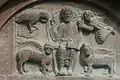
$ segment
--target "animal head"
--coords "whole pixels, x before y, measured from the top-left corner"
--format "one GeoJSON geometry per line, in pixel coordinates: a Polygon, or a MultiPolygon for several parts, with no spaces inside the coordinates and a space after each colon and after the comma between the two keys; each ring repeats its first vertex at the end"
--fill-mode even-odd
{"type": "Polygon", "coordinates": [[[53,71],[52,66],[52,60],[49,58],[45,58],[47,59],[42,60],[40,67],[40,71],[45,75],[51,73],[53,71]]]}
{"type": "Polygon", "coordinates": [[[25,23],[24,18],[27,16],[24,14],[18,14],[15,19],[15,22],[19,24],[24,23],[25,23]]]}
{"type": "Polygon", "coordinates": [[[115,30],[111,27],[107,26],[107,30],[109,30],[113,36],[114,34],[115,36],[115,30]]]}
{"type": "Polygon", "coordinates": [[[40,15],[39,21],[40,20],[41,23],[47,23],[49,19],[49,14],[46,12],[40,12],[39,16],[40,15]]]}
{"type": "Polygon", "coordinates": [[[83,18],[88,21],[90,21],[94,19],[95,19],[96,16],[95,15],[92,11],[88,10],[86,10],[83,14],[83,18]]]}
{"type": "Polygon", "coordinates": [[[53,46],[49,45],[50,44],[46,44],[45,43],[44,48],[45,55],[49,55],[53,53],[53,46]]]}
{"type": "Polygon", "coordinates": [[[84,54],[84,57],[89,57],[91,53],[92,49],[92,45],[89,43],[84,43],[81,48],[81,53],[84,54]]]}

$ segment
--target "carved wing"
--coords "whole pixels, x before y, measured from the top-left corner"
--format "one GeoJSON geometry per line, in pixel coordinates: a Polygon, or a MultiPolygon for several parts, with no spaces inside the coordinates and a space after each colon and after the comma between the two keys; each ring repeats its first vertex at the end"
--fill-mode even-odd
{"type": "Polygon", "coordinates": [[[51,28],[49,30],[51,39],[56,42],[57,41],[57,37],[56,32],[57,28],[60,24],[59,17],[59,12],[61,11],[57,10],[53,10],[52,15],[51,21],[50,22],[51,28]]]}
{"type": "Polygon", "coordinates": [[[107,39],[110,33],[110,31],[106,30],[97,30],[95,33],[95,39],[98,44],[103,44],[107,39]]]}
{"type": "Polygon", "coordinates": [[[59,17],[59,12],[61,11],[57,10],[53,10],[52,13],[51,26],[56,26],[60,24],[59,17]]]}
{"type": "Polygon", "coordinates": [[[106,25],[105,23],[101,22],[100,21],[99,25],[101,28],[100,29],[95,31],[95,39],[98,44],[102,44],[106,41],[108,37],[111,33],[112,32],[112,28],[111,27],[106,25]]]}

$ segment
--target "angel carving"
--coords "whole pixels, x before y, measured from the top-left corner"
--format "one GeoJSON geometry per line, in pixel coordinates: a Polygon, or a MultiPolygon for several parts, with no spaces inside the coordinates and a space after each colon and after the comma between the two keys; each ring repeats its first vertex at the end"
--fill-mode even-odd
{"type": "Polygon", "coordinates": [[[88,10],[86,10],[83,14],[83,18],[82,16],[83,20],[84,21],[78,21],[77,24],[79,27],[80,28],[84,29],[88,31],[94,31],[95,33],[95,39],[98,44],[102,44],[106,41],[110,34],[115,35],[115,32],[113,28],[109,26],[104,23],[99,21],[97,18],[97,17],[92,11],[88,10]]]}

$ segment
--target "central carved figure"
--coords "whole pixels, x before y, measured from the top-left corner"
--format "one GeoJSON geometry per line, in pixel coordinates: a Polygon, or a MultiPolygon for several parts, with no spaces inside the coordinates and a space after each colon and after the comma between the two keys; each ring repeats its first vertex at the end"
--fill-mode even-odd
{"type": "Polygon", "coordinates": [[[77,26],[73,24],[71,20],[72,20],[73,13],[71,9],[69,8],[63,8],[61,11],[59,17],[60,15],[60,19],[61,23],[57,28],[55,31],[55,28],[51,28],[55,33],[57,39],[58,45],[56,53],[56,58],[57,64],[59,71],[57,74],[62,75],[72,75],[73,63],[73,61],[75,58],[76,53],[77,49],[77,45],[75,44],[76,38],[75,40],[75,36],[78,31],[77,26]],[[72,46],[73,45],[76,47],[70,46],[70,42],[72,46]]]}
{"type": "Polygon", "coordinates": [[[76,58],[77,52],[80,48],[79,47],[79,39],[77,39],[78,37],[78,28],[75,23],[72,22],[73,15],[73,11],[70,8],[66,7],[62,9],[59,16],[61,23],[57,28],[57,30],[54,29],[56,33],[55,33],[57,36],[56,35],[58,44],[59,45],[57,50],[56,53],[57,64],[59,67],[58,66],[59,71],[59,75],[72,75],[72,73],[74,69],[74,63],[76,58]]]}

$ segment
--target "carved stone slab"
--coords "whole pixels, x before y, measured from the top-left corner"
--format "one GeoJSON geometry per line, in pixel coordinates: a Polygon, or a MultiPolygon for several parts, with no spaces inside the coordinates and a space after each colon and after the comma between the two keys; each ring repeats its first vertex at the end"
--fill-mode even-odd
{"type": "Polygon", "coordinates": [[[72,3],[63,3],[49,4],[45,3],[43,4],[38,4],[30,5],[30,7],[27,7],[18,12],[17,14],[13,16],[11,23],[13,24],[11,30],[12,28],[13,33],[12,34],[13,43],[11,43],[13,46],[13,67],[14,65],[13,74],[15,75],[10,75],[9,74],[8,79],[12,80],[14,78],[20,78],[20,80],[37,80],[41,79],[46,80],[74,80],[72,79],[79,80],[95,80],[102,79],[106,80],[107,79],[114,80],[119,79],[119,75],[120,71],[119,66],[120,65],[119,58],[119,46],[118,42],[119,38],[119,28],[117,24],[116,26],[116,21],[113,17],[113,16],[108,15],[106,12],[99,9],[82,3],[78,4],[72,3]]]}

